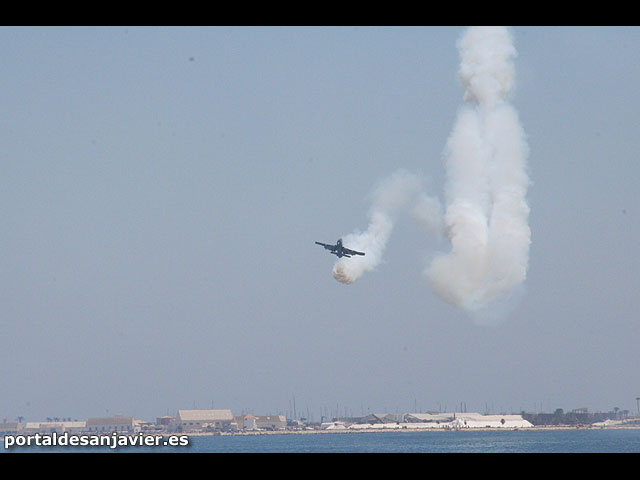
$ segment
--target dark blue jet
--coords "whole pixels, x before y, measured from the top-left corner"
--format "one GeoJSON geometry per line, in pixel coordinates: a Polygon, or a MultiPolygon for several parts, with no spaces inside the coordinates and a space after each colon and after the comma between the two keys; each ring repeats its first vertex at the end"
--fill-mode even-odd
{"type": "Polygon", "coordinates": [[[344,257],[351,258],[352,255],[360,255],[364,256],[366,253],[356,251],[343,247],[342,239],[338,239],[336,245],[330,245],[319,242],[314,242],[317,244],[322,246],[326,249],[331,251],[331,254],[335,254],[339,258],[344,257]]]}

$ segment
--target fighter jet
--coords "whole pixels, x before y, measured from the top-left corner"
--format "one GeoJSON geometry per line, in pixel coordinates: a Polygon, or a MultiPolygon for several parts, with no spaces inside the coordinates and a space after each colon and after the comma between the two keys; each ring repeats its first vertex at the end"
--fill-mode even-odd
{"type": "Polygon", "coordinates": [[[343,247],[342,239],[338,239],[336,245],[330,245],[319,242],[314,242],[317,244],[322,246],[326,249],[331,251],[331,254],[335,254],[339,258],[344,257],[351,258],[352,255],[363,255],[364,257],[365,253],[356,251],[343,247]]]}

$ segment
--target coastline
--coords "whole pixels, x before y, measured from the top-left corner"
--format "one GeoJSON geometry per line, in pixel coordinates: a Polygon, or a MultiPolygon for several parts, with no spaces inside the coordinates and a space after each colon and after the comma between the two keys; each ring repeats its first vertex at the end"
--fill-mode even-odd
{"type": "Polygon", "coordinates": [[[569,430],[573,431],[596,430],[640,430],[640,425],[623,425],[601,426],[594,427],[587,425],[556,425],[552,426],[538,426],[523,428],[486,428],[482,427],[474,428],[460,428],[456,429],[434,428],[389,428],[383,429],[379,428],[361,429],[335,429],[285,430],[270,431],[268,430],[236,432],[197,432],[175,433],[155,433],[152,435],[164,435],[209,436],[240,436],[263,435],[295,435],[318,434],[347,434],[370,433],[412,433],[435,432],[468,432],[472,431],[485,432],[497,432],[502,431],[506,432],[523,431],[552,431],[569,430]]]}

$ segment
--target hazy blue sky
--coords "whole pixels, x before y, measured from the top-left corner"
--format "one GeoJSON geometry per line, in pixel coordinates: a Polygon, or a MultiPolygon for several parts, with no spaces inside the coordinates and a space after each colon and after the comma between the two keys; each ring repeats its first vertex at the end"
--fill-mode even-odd
{"type": "Polygon", "coordinates": [[[617,407],[635,412],[640,389],[640,189],[640,28],[512,27],[517,54],[514,101],[529,142],[531,250],[524,297],[498,326],[482,326],[435,295],[424,274],[429,257],[448,248],[447,241],[430,238],[407,216],[399,218],[380,266],[352,285],[340,284],[330,274],[335,258],[316,245],[367,227],[371,193],[376,184],[400,168],[425,176],[429,193],[444,198],[443,150],[463,99],[456,42],[463,27],[12,28],[0,28],[0,206],[0,418],[88,417],[119,413],[150,419],[186,408],[230,408],[235,413],[291,413],[294,396],[298,415],[349,414],[459,409],[463,401],[468,411],[610,410],[617,407]]]}

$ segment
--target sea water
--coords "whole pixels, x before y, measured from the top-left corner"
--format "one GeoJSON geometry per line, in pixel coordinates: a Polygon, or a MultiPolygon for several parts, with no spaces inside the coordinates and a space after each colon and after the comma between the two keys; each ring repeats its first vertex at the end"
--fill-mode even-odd
{"type": "Polygon", "coordinates": [[[0,443],[0,452],[65,452],[176,453],[640,453],[640,429],[577,429],[572,430],[465,431],[345,433],[194,436],[189,438],[189,445],[175,447],[155,446],[121,447],[117,448],[99,447],[15,447],[8,450],[0,443]]]}

